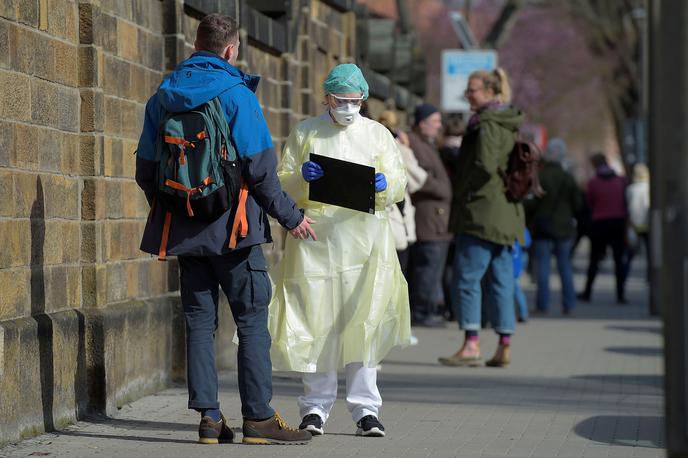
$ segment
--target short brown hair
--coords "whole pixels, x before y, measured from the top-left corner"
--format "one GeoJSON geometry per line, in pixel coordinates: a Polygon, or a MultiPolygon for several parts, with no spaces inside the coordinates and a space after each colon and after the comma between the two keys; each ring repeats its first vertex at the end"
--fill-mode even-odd
{"type": "Polygon", "coordinates": [[[220,55],[225,47],[237,38],[238,38],[239,26],[236,20],[229,16],[214,13],[205,16],[201,21],[198,27],[196,35],[196,49],[207,51],[220,55]]]}
{"type": "Polygon", "coordinates": [[[599,152],[596,152],[591,155],[590,160],[590,161],[594,168],[597,168],[605,165],[609,165],[606,157],[603,153],[599,152]]]}

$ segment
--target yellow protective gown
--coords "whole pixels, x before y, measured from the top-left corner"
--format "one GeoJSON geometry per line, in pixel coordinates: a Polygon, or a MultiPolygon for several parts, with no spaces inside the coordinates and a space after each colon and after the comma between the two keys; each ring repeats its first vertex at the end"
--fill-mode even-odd
{"type": "Polygon", "coordinates": [[[278,173],[283,187],[316,223],[314,227],[318,240],[298,240],[288,236],[282,261],[271,272],[275,292],[269,310],[269,328],[272,339],[272,362],[275,370],[306,372],[320,372],[341,369],[348,363],[360,362],[369,367],[377,365],[393,346],[407,346],[411,335],[408,288],[400,268],[386,208],[404,197],[406,177],[401,155],[392,136],[381,124],[361,116],[352,125],[344,127],[337,124],[326,114],[302,121],[287,139],[278,173]],[[376,211],[374,215],[308,200],[309,185],[301,175],[302,164],[309,160],[310,152],[374,167],[386,176],[387,190],[376,194],[376,211]]]}

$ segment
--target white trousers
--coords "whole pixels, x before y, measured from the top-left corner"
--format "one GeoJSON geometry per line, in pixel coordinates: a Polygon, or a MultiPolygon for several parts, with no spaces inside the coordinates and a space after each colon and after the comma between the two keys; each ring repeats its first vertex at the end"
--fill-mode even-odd
{"type": "MultiPolygon", "coordinates": [[[[377,377],[377,369],[364,367],[362,363],[351,363],[345,366],[346,380],[346,399],[347,407],[355,423],[367,415],[378,416],[378,411],[382,404],[382,400],[376,383],[377,377]]],[[[338,380],[336,371],[327,372],[304,373],[302,379],[304,390],[304,395],[299,397],[298,401],[301,417],[313,413],[318,414],[326,422],[337,396],[338,380]]]]}

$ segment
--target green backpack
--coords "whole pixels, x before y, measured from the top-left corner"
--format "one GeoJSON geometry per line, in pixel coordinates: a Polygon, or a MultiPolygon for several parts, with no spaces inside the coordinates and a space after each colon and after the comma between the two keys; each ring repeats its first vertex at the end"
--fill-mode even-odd
{"type": "Polygon", "coordinates": [[[159,128],[160,133],[156,143],[157,179],[157,197],[162,207],[170,213],[207,221],[213,221],[230,209],[237,203],[241,182],[241,170],[236,152],[230,140],[229,126],[223,114],[219,100],[216,98],[190,111],[177,113],[164,112],[159,128]]]}

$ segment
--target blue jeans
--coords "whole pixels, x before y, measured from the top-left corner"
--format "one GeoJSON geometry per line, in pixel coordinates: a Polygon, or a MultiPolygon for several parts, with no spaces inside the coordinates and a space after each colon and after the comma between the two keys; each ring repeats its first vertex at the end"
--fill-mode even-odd
{"type": "Polygon", "coordinates": [[[220,286],[227,296],[236,325],[239,340],[238,357],[238,380],[243,417],[252,420],[267,419],[275,414],[270,405],[272,394],[272,369],[270,357],[271,339],[267,327],[268,307],[271,297],[271,286],[267,273],[267,265],[260,246],[257,245],[220,256],[197,257],[193,256],[179,256],[181,297],[186,325],[187,365],[187,378],[189,397],[188,408],[197,410],[219,408],[218,395],[218,379],[215,359],[214,338],[218,325],[218,295],[220,286]]]}
{"type": "Polygon", "coordinates": [[[517,315],[519,319],[524,320],[528,320],[528,307],[526,298],[524,293],[521,287],[520,287],[518,279],[514,279],[514,299],[517,311],[517,315]]]}
{"type": "MultiPolygon", "coordinates": [[[[528,312],[528,306],[526,297],[519,283],[519,278],[514,278],[514,299],[516,307],[517,313],[518,318],[522,320],[527,320],[529,315],[528,312]]],[[[523,247],[521,256],[522,268],[521,273],[527,269],[529,257],[528,253],[527,248],[523,247]]]]}
{"type": "Polygon", "coordinates": [[[555,256],[562,286],[562,304],[565,311],[572,310],[575,306],[576,299],[573,281],[573,275],[570,254],[572,242],[572,238],[557,240],[535,238],[534,243],[535,258],[536,264],[537,284],[536,307],[538,310],[545,311],[549,309],[549,300],[550,292],[549,283],[551,255],[555,256]]]}
{"type": "Polygon", "coordinates": [[[515,327],[514,291],[513,261],[509,246],[500,245],[466,234],[459,234],[456,239],[456,243],[453,272],[454,272],[452,293],[453,299],[452,303],[457,307],[457,315],[459,320],[460,328],[466,330],[479,330],[481,326],[481,304],[482,300],[481,281],[485,276],[485,285],[486,303],[490,317],[496,331],[501,334],[513,334],[515,327]]]}

